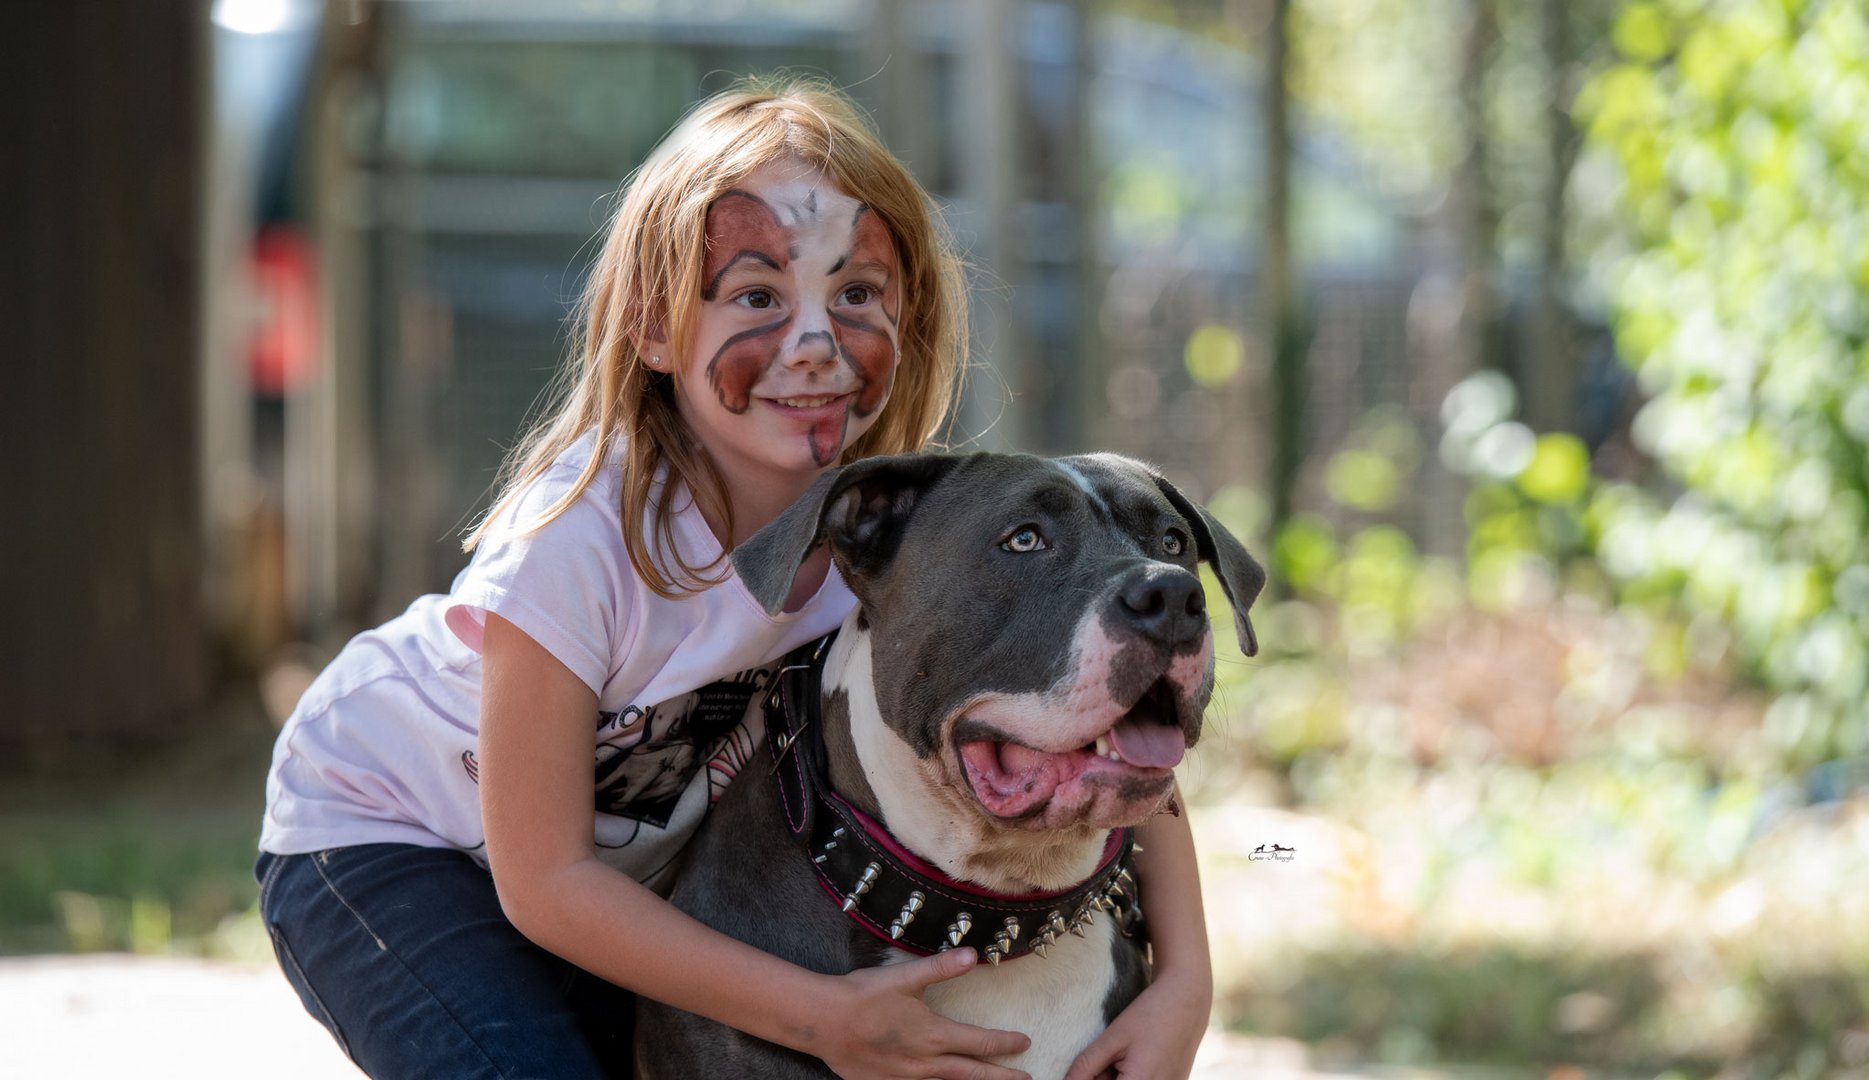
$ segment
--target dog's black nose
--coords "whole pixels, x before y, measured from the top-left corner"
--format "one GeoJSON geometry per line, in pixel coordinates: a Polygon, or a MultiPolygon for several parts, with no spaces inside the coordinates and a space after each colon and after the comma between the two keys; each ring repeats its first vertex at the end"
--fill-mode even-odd
{"type": "Polygon", "coordinates": [[[1132,572],[1119,588],[1117,613],[1130,626],[1144,635],[1172,649],[1201,640],[1206,632],[1205,600],[1200,579],[1186,570],[1162,567],[1145,567],[1132,572]]]}

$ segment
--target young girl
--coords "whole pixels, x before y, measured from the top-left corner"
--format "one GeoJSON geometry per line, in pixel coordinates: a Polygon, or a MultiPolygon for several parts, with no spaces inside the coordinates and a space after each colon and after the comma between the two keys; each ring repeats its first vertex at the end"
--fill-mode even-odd
{"type": "MultiPolygon", "coordinates": [[[[275,746],[258,865],[262,913],[287,979],[354,1061],[373,1077],[627,1077],[633,990],[822,1059],[841,1076],[1019,1077],[980,1059],[1024,1050],[1025,1035],[952,1023],[921,1004],[922,987],[965,973],[976,960],[970,948],[838,977],[806,971],[701,926],[662,900],[677,852],[753,748],[740,716],[777,657],[837,627],[855,602],[822,551],[812,556],[784,613],[767,617],[723,558],[837,462],[922,447],[945,416],[966,358],[959,265],[941,240],[928,198],[838,93],[817,84],[745,85],[701,104],[633,177],[586,288],[581,335],[559,408],[518,451],[504,492],[467,544],[475,555],[447,595],[418,598],[405,614],[353,640],[305,694],[275,746]]],[[[1190,839],[1178,818],[1147,826],[1142,864],[1158,979],[1077,1062],[1072,1074],[1186,1075],[1207,1016],[1212,987],[1190,839]]]]}

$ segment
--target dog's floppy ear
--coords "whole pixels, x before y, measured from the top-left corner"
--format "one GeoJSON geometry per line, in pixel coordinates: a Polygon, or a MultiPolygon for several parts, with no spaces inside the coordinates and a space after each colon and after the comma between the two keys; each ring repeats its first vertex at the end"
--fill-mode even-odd
{"type": "Polygon", "coordinates": [[[1211,563],[1234,611],[1238,639],[1245,656],[1256,656],[1258,649],[1256,635],[1246,612],[1266,583],[1266,574],[1241,543],[1203,507],[1191,501],[1163,476],[1151,469],[1150,474],[1158,487],[1176,509],[1194,527],[1200,558],[1211,563]]]}
{"type": "Polygon", "coordinates": [[[894,553],[902,526],[919,497],[963,460],[962,456],[921,453],[867,458],[821,474],[801,497],[771,522],[732,551],[730,560],[751,594],[769,614],[781,611],[801,564],[820,541],[828,540],[843,564],[858,574],[882,564],[894,553]]]}

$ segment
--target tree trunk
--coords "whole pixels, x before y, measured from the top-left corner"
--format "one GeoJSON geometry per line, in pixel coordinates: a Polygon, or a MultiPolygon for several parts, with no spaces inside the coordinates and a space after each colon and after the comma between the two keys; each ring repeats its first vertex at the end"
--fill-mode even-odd
{"type": "Polygon", "coordinates": [[[1487,74],[1499,33],[1491,0],[1468,0],[1468,19],[1462,48],[1459,95],[1464,151],[1453,181],[1461,266],[1461,306],[1457,338],[1458,364],[1456,379],[1498,363],[1494,346],[1499,302],[1495,273],[1497,211],[1487,170],[1489,155],[1485,92],[1487,74]]]}
{"type": "Polygon", "coordinates": [[[982,449],[1021,448],[1030,445],[1023,414],[1029,406],[1008,398],[1023,393],[1034,376],[1011,299],[1020,295],[1019,162],[1019,72],[1014,56],[1020,29],[1014,0],[966,0],[964,11],[968,32],[962,37],[960,107],[963,135],[959,141],[960,193],[967,209],[960,222],[969,261],[977,270],[971,302],[975,348],[959,429],[982,449]]]}
{"type": "Polygon", "coordinates": [[[1521,382],[1526,423],[1539,432],[1575,430],[1579,364],[1569,312],[1563,296],[1565,270],[1566,194],[1579,140],[1568,111],[1572,97],[1569,76],[1573,53],[1568,27],[1567,5],[1561,0],[1539,0],[1540,40],[1550,93],[1545,108],[1546,138],[1546,181],[1542,211],[1537,292],[1521,382]]]}
{"type": "Polygon", "coordinates": [[[196,469],[200,183],[207,35],[202,5],[184,0],[151,0],[135,4],[42,3],[8,9],[5,67],[16,75],[2,137],[11,154],[0,174],[0,197],[10,212],[0,316],[8,337],[0,397],[0,502],[10,514],[0,540],[6,632],[0,644],[0,749],[16,765],[21,751],[70,749],[106,757],[128,736],[169,735],[205,699],[209,684],[209,640],[200,605],[201,491],[196,469]]]}
{"type": "MultiPolygon", "coordinates": [[[[1451,273],[1430,275],[1418,286],[1411,302],[1416,370],[1411,394],[1416,411],[1433,428],[1446,395],[1457,383],[1485,367],[1498,367],[1496,346],[1498,300],[1495,279],[1496,214],[1487,169],[1489,156],[1484,87],[1498,35],[1491,0],[1466,0],[1461,30],[1458,87],[1461,156],[1454,170],[1444,220],[1452,244],[1451,273]]],[[[1466,539],[1463,509],[1466,492],[1465,478],[1432,463],[1423,474],[1417,520],[1424,550],[1448,557],[1462,552],[1466,539]]]]}
{"type": "Polygon", "coordinates": [[[1262,323],[1271,358],[1272,420],[1273,437],[1270,492],[1272,536],[1292,516],[1305,450],[1306,389],[1296,306],[1296,282],[1291,239],[1290,178],[1292,156],[1288,83],[1290,0],[1272,0],[1266,25],[1262,99],[1262,151],[1265,197],[1260,266],[1262,323]]]}

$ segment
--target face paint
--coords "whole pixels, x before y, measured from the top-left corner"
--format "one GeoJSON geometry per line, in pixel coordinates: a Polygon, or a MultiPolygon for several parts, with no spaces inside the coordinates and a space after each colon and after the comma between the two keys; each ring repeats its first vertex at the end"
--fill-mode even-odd
{"type": "Polygon", "coordinates": [[[894,331],[897,324],[899,284],[893,241],[885,225],[866,205],[858,208],[852,223],[849,254],[836,265],[856,268],[877,267],[887,276],[880,302],[868,315],[850,316],[835,312],[831,315],[838,327],[839,355],[850,365],[864,386],[852,408],[859,418],[873,414],[886,397],[893,382],[896,354],[894,331]]]}
{"type": "MultiPolygon", "coordinates": [[[[706,221],[706,251],[704,301],[715,301],[722,277],[735,266],[747,260],[783,273],[790,265],[790,246],[778,217],[763,199],[746,191],[734,190],[724,194],[709,210],[706,221]]],[[[719,348],[706,367],[708,381],[724,408],[735,414],[743,414],[751,405],[751,389],[776,356],[793,317],[789,314],[732,336],[719,348]]]]}
{"type": "Polygon", "coordinates": [[[841,451],[848,425],[848,417],[826,418],[811,426],[807,438],[814,462],[821,467],[828,467],[835,463],[841,451]]]}
{"type": "Polygon", "coordinates": [[[894,238],[879,217],[816,171],[794,162],[780,162],[757,169],[707,210],[696,340],[676,387],[683,420],[724,469],[754,468],[766,474],[814,471],[830,465],[871,426],[892,391],[901,291],[894,238]]]}
{"type": "Polygon", "coordinates": [[[789,316],[737,334],[726,342],[709,362],[706,373],[709,383],[722,406],[734,414],[743,414],[751,406],[751,390],[778,354],[783,338],[793,319],[789,316]]]}
{"type": "Polygon", "coordinates": [[[727,192],[709,208],[705,223],[706,253],[702,299],[710,302],[717,297],[721,277],[734,265],[749,259],[781,272],[787,270],[790,259],[790,246],[783,227],[772,209],[764,200],[749,192],[736,189],[727,192]]]}

